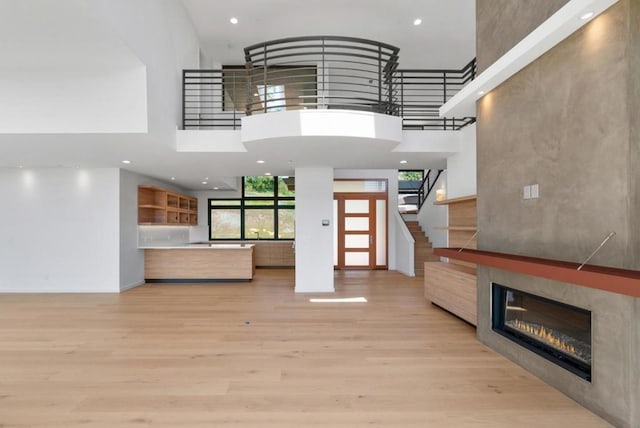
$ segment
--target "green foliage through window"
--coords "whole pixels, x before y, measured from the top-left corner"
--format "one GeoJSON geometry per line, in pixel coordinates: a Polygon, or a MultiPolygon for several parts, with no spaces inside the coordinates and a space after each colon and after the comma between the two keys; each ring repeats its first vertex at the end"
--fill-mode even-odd
{"type": "Polygon", "coordinates": [[[248,176],[243,178],[243,197],[232,199],[209,199],[210,215],[209,219],[210,239],[214,240],[233,239],[267,239],[271,240],[284,239],[294,239],[295,197],[295,192],[292,186],[292,178],[286,177],[262,176],[248,176]]]}
{"type": "Polygon", "coordinates": [[[419,170],[400,170],[398,174],[398,180],[405,181],[422,181],[423,179],[423,171],[419,170]]]}

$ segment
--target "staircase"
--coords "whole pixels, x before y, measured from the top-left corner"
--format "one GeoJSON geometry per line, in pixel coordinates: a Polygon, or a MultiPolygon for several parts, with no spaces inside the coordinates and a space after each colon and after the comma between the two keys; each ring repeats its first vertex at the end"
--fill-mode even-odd
{"type": "Polygon", "coordinates": [[[433,248],[431,243],[426,236],[420,225],[417,221],[405,221],[406,224],[415,241],[414,248],[414,268],[416,276],[424,276],[424,262],[440,261],[440,257],[435,255],[433,252],[433,248]]]}

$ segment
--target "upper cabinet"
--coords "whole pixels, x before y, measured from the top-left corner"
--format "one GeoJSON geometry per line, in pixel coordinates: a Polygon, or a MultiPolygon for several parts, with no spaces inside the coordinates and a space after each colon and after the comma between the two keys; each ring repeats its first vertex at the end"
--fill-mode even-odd
{"type": "Polygon", "coordinates": [[[153,225],[198,225],[198,220],[197,199],[190,196],[177,193],[164,189],[152,186],[142,185],[138,187],[138,224],[153,225]]]}

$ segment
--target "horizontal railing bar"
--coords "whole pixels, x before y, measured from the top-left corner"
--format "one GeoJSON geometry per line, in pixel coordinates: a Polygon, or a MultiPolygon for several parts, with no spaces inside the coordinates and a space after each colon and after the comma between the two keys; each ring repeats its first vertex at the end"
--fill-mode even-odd
{"type": "MultiPolygon", "coordinates": [[[[324,49],[324,53],[329,55],[335,52],[346,51],[344,52],[352,51],[369,52],[378,54],[380,50],[353,45],[324,44],[311,44],[309,45],[293,45],[281,46],[277,48],[267,48],[266,53],[266,59],[271,58],[270,54],[278,52],[282,52],[306,49],[308,54],[319,54],[320,50],[324,49]],[[317,51],[313,49],[319,49],[317,51]]],[[[264,60],[265,56],[265,51],[262,47],[251,55],[251,62],[264,60]]],[[[384,51],[381,53],[383,57],[392,57],[396,54],[392,53],[394,52],[384,51]]]]}
{"type": "Polygon", "coordinates": [[[361,38],[348,37],[342,36],[303,36],[299,37],[292,37],[277,39],[255,44],[245,48],[245,54],[253,50],[272,45],[293,42],[312,40],[323,40],[342,41],[365,44],[366,45],[373,45],[382,47],[390,50],[396,53],[400,50],[397,47],[381,42],[374,41],[361,38]]]}

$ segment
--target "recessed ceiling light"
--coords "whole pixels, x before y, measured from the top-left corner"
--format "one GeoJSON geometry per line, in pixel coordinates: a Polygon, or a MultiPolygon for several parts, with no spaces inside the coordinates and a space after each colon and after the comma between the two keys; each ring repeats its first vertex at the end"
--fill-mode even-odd
{"type": "Polygon", "coordinates": [[[238,20],[236,17],[231,17],[230,19],[230,23],[236,25],[234,24],[238,24],[239,21],[238,20]]]}
{"type": "Polygon", "coordinates": [[[406,164],[407,162],[407,160],[402,160],[401,159],[400,164],[406,164]]]}
{"type": "Polygon", "coordinates": [[[202,181],[202,184],[205,185],[209,182],[206,181],[202,181]]]}
{"type": "Polygon", "coordinates": [[[260,94],[256,92],[254,93],[253,94],[254,97],[258,97],[259,95],[260,94]]]}
{"type": "Polygon", "coordinates": [[[213,190],[219,190],[219,187],[213,187],[213,190]]]}
{"type": "Polygon", "coordinates": [[[131,164],[131,161],[129,160],[122,160],[121,162],[124,164],[131,164]]]}
{"type": "Polygon", "coordinates": [[[266,162],[263,160],[257,160],[256,163],[260,164],[264,164],[266,162]]]}
{"type": "Polygon", "coordinates": [[[422,19],[420,18],[418,18],[414,20],[413,25],[416,26],[421,25],[422,21],[422,19]]]}
{"type": "Polygon", "coordinates": [[[588,12],[584,14],[580,17],[580,19],[585,20],[587,20],[593,17],[594,16],[594,12],[588,12]]]}
{"type": "Polygon", "coordinates": [[[176,180],[176,178],[174,177],[169,178],[173,181],[174,180],[176,180]]]}
{"type": "Polygon", "coordinates": [[[267,172],[263,175],[267,176],[271,176],[272,174],[269,172],[267,172]]]}
{"type": "Polygon", "coordinates": [[[204,180],[209,180],[209,177],[205,177],[204,180]]]}

